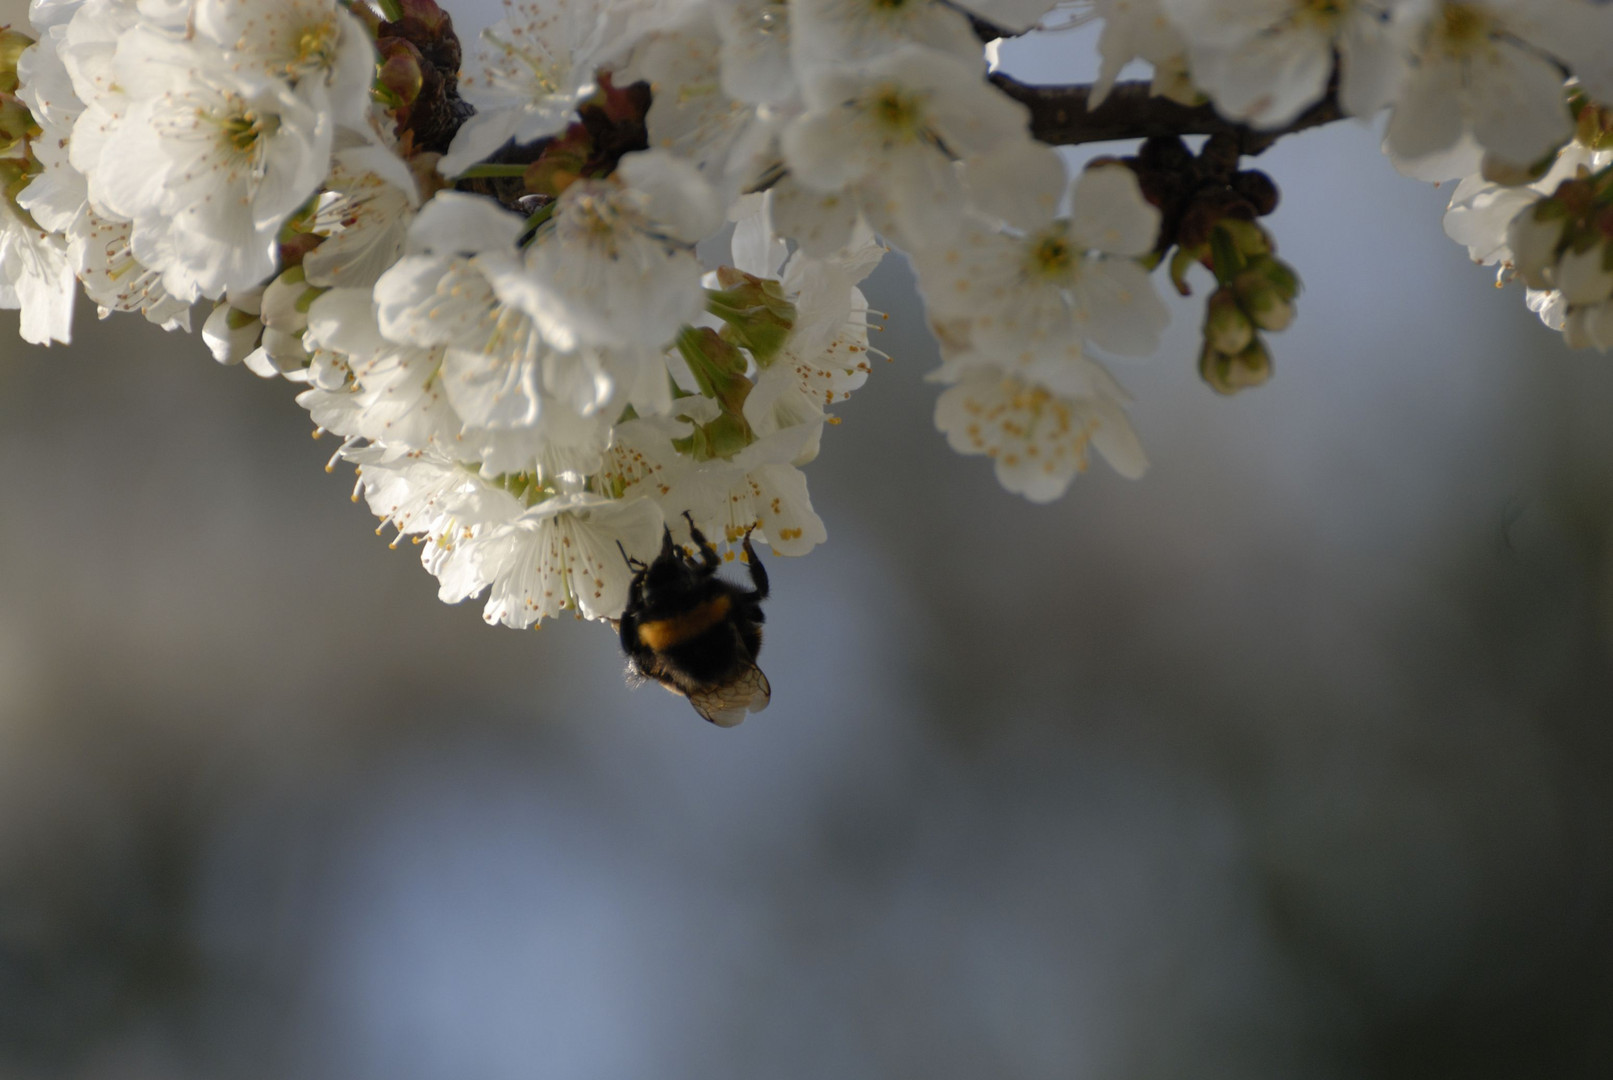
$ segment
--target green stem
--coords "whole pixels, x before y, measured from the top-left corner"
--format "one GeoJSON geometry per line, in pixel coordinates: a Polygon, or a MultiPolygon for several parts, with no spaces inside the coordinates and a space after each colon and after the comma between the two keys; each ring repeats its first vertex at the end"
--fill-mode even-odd
{"type": "Polygon", "coordinates": [[[375,0],[385,19],[389,22],[400,22],[404,16],[400,0],[375,0]]]}

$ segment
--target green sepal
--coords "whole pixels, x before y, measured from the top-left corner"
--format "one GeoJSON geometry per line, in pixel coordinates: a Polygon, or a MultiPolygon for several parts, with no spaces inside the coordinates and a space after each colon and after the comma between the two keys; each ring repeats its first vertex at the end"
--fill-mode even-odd
{"type": "Polygon", "coordinates": [[[729,344],[749,350],[759,368],[769,366],[787,340],[795,324],[796,312],[795,305],[785,297],[779,282],[755,277],[731,267],[722,267],[717,271],[720,290],[707,290],[707,311],[725,323],[720,336],[729,344]]]}
{"type": "Polygon", "coordinates": [[[1220,285],[1229,286],[1244,266],[1244,259],[1237,249],[1231,233],[1219,223],[1211,232],[1210,243],[1212,262],[1211,269],[1220,285]]]}
{"type": "Polygon", "coordinates": [[[702,394],[717,401],[725,412],[740,413],[752,385],[745,375],[747,364],[744,354],[735,346],[725,341],[711,328],[684,327],[677,339],[678,351],[689,367],[702,394]]]}
{"type": "Polygon", "coordinates": [[[1183,296],[1189,296],[1193,293],[1191,286],[1185,278],[1191,267],[1200,261],[1200,255],[1186,248],[1178,247],[1172,255],[1168,269],[1169,278],[1179,294],[1183,296]]]}

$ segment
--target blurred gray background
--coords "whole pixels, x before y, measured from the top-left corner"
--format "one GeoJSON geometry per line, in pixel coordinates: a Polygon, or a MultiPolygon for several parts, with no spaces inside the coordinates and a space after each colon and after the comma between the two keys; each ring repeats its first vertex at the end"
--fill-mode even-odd
{"type": "Polygon", "coordinates": [[[1444,194],[1394,176],[1366,127],[1343,125],[1285,141],[1262,160],[1286,196],[1271,225],[1308,286],[1269,387],[1223,401],[1195,377],[1196,308],[1183,301],[1157,358],[1116,364],[1155,467],[1139,484],[1095,466],[1058,505],[1037,508],[999,490],[984,459],[955,457],[932,427],[935,361],[902,260],[892,256],[868,287],[893,357],[848,404],[807,475],[831,542],[803,560],[773,560],[766,667],[774,706],[734,731],[715,730],[659,688],[629,689],[609,630],[568,620],[529,634],[484,626],[477,605],[443,607],[409,546],[388,550],[286,387],[213,365],[200,341],[84,311],[72,348],[30,349],[0,324],[0,1078],[98,1080],[557,1078],[1422,1078],[1607,1077],[1613,1062],[1613,359],[1570,351],[1440,233],[1444,194]]]}

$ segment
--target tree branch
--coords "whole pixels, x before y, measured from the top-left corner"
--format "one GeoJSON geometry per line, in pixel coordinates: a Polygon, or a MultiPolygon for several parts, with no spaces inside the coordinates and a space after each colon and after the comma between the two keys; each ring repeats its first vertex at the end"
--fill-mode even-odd
{"type": "Polygon", "coordinates": [[[1117,84],[1097,110],[1086,107],[1093,89],[1088,85],[1046,86],[1027,85],[998,72],[989,78],[1002,91],[1031,109],[1031,135],[1049,145],[1070,145],[1161,136],[1206,135],[1224,134],[1235,138],[1242,155],[1258,155],[1285,136],[1343,119],[1334,89],[1285,127],[1262,131],[1222,118],[1211,105],[1188,106],[1151,94],[1149,83],[1138,81],[1117,84]]]}

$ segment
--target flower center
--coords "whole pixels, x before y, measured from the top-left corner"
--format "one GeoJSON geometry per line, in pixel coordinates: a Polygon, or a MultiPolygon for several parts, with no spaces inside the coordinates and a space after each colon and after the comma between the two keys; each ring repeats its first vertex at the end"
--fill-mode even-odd
{"type": "Polygon", "coordinates": [[[1295,17],[1297,21],[1309,22],[1329,27],[1343,15],[1348,5],[1348,0],[1302,0],[1295,17]]]}
{"type": "Polygon", "coordinates": [[[876,123],[888,137],[908,141],[917,140],[923,134],[925,114],[923,99],[918,95],[905,92],[897,86],[886,86],[876,91],[871,99],[869,111],[876,123]]]}
{"type": "Polygon", "coordinates": [[[483,30],[482,38],[503,53],[505,64],[490,64],[486,75],[489,82],[530,98],[533,103],[539,103],[544,97],[561,92],[560,79],[566,72],[540,41],[530,40],[523,42],[502,40],[491,30],[483,30]]]}
{"type": "Polygon", "coordinates": [[[1490,20],[1488,15],[1475,5],[1457,2],[1448,2],[1443,5],[1440,18],[1436,26],[1436,34],[1439,40],[1449,51],[1458,53],[1467,51],[1487,38],[1490,30],[1490,20]]]}
{"type": "Polygon", "coordinates": [[[1056,225],[1034,242],[1027,260],[1027,272],[1030,279],[1059,281],[1067,279],[1074,273],[1076,254],[1063,228],[1056,225]]]}
{"type": "Polygon", "coordinates": [[[247,154],[253,151],[261,137],[273,134],[278,126],[278,117],[261,117],[253,111],[246,110],[226,118],[221,125],[225,140],[238,153],[247,154]]]}
{"type": "Polygon", "coordinates": [[[296,59],[294,63],[295,71],[322,70],[332,67],[335,60],[339,30],[336,21],[332,19],[304,27],[298,38],[296,59]]]}

